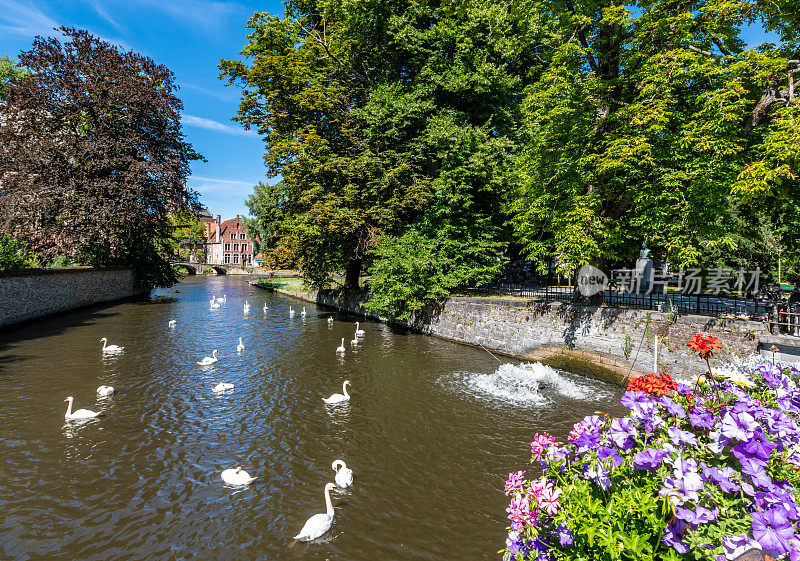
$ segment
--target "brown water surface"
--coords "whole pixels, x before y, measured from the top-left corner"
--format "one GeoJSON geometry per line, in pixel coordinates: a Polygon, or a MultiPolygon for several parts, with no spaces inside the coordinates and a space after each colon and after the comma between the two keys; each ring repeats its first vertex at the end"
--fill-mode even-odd
{"type": "Polygon", "coordinates": [[[355,318],[306,305],[307,317],[299,315],[304,303],[253,288],[240,277],[191,277],[173,288],[154,292],[149,300],[60,315],[0,335],[0,559],[52,559],[99,560],[166,559],[496,560],[504,539],[506,498],[501,491],[508,472],[528,467],[530,436],[543,430],[565,439],[571,424],[598,409],[620,414],[620,388],[535,366],[533,371],[499,363],[487,352],[371,322],[361,324],[367,335],[352,348],[355,318]],[[334,478],[330,462],[341,457],[355,471],[355,484],[349,491],[333,493],[336,515],[333,529],[316,543],[291,545],[293,537],[310,515],[324,511],[323,486],[334,478]],[[249,488],[230,488],[220,480],[221,470],[239,465],[258,478],[249,488]],[[82,423],[64,423],[65,396],[75,396],[75,407],[102,411],[105,416],[82,423]],[[352,380],[350,404],[326,407],[321,398],[340,391],[343,379],[352,380]],[[99,338],[125,347],[123,355],[103,357],[99,338]],[[112,398],[96,398],[95,389],[103,383],[117,388],[112,398]],[[218,348],[219,363],[201,368],[196,362],[218,348]],[[235,383],[233,392],[214,395],[211,387],[222,381],[235,383]],[[228,302],[211,311],[209,299],[226,293],[228,302]],[[334,353],[343,336],[347,350],[343,358],[334,353]],[[242,314],[245,299],[252,305],[249,316],[242,314]],[[235,352],[240,335],[246,350],[235,352]],[[298,313],[289,318],[290,304],[298,313]]]}

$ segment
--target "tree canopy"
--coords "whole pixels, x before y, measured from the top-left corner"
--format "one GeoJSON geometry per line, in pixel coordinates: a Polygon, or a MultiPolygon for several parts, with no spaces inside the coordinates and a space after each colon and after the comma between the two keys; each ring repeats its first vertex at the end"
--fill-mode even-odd
{"type": "Polygon", "coordinates": [[[169,253],[170,212],[186,210],[193,199],[185,184],[190,161],[199,157],[183,137],[180,120],[181,102],[176,95],[174,77],[169,69],[140,54],[122,51],[84,31],[61,27],[64,39],[36,37],[30,50],[19,54],[20,65],[27,71],[26,79],[9,81],[7,102],[0,106],[0,231],[25,241],[45,260],[66,252],[74,252],[80,262],[99,266],[132,265],[139,273],[139,282],[147,286],[169,284],[175,275],[162,256],[169,253]]]}
{"type": "Polygon", "coordinates": [[[312,285],[325,286],[332,271],[347,270],[351,286],[364,266],[371,272],[372,309],[404,316],[454,289],[490,281],[509,258],[529,258],[543,268],[550,259],[567,275],[583,264],[601,265],[633,259],[643,244],[673,266],[716,264],[770,267],[778,249],[800,266],[797,242],[798,102],[793,81],[800,70],[797,14],[788,4],[748,0],[638,1],[623,5],[609,0],[406,1],[289,0],[283,18],[257,12],[250,20],[242,60],[222,60],[221,77],[243,89],[237,120],[263,135],[268,176],[282,176],[277,187],[258,186],[249,203],[266,238],[280,240],[291,248],[312,285]],[[759,25],[779,38],[777,44],[748,46],[741,35],[747,25],[759,25]]]}

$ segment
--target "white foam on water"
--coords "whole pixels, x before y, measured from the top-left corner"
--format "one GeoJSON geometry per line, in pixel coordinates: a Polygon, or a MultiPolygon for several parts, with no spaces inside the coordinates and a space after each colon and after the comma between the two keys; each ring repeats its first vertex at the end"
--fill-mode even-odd
{"type": "Polygon", "coordinates": [[[577,400],[593,400],[612,397],[612,392],[598,387],[600,383],[592,380],[580,381],[577,376],[562,372],[537,362],[517,365],[506,363],[501,365],[495,372],[488,374],[482,373],[460,372],[440,378],[438,382],[447,387],[458,389],[481,398],[506,402],[523,406],[540,405],[549,402],[552,396],[558,395],[577,400]]]}

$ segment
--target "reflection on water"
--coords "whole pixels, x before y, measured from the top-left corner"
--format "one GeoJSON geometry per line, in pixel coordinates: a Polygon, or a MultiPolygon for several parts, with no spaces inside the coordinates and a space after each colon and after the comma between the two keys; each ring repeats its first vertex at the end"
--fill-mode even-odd
{"type": "Polygon", "coordinates": [[[546,430],[564,439],[572,423],[599,408],[618,413],[619,389],[534,365],[522,368],[498,363],[486,352],[374,323],[361,323],[366,337],[351,347],[357,319],[306,305],[307,317],[289,317],[290,299],[257,290],[238,277],[189,278],[174,289],[162,291],[146,302],[131,302],[95,311],[81,311],[30,324],[0,335],[0,512],[0,559],[313,559],[371,560],[378,559],[496,559],[503,537],[505,500],[501,489],[508,472],[528,465],[528,444],[534,432],[546,430]],[[319,541],[291,546],[293,537],[311,514],[324,511],[323,486],[334,477],[330,462],[341,457],[355,473],[355,485],[345,493],[333,492],[336,518],[332,530],[319,541]],[[219,478],[222,470],[240,465],[258,480],[246,488],[231,489],[219,478]],[[74,395],[76,407],[104,412],[101,418],[64,423],[65,396],[74,395]],[[321,399],[341,390],[343,379],[351,380],[351,402],[328,407],[321,399]],[[102,356],[100,336],[126,348],[124,354],[102,356]],[[218,348],[218,363],[202,368],[195,363],[218,348]],[[98,399],[95,388],[102,384],[115,386],[114,396],[98,399]],[[218,382],[234,383],[234,389],[218,395],[211,391],[218,382]],[[217,309],[209,309],[210,297],[227,296],[217,309]],[[334,352],[344,336],[346,349],[343,357],[334,352]],[[253,308],[248,316],[243,313],[245,298],[253,308]],[[240,336],[246,350],[235,352],[240,336]]]}

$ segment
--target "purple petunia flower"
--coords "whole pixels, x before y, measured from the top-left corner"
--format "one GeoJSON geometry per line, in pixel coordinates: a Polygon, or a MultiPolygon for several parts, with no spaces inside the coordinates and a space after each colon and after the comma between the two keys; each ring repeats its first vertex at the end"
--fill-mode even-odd
{"type": "Polygon", "coordinates": [[[673,401],[670,397],[665,395],[661,397],[658,401],[667,411],[671,415],[680,418],[686,418],[686,413],[683,407],[679,404],[673,401]]]}
{"type": "Polygon", "coordinates": [[[600,486],[603,490],[607,490],[612,484],[607,471],[600,465],[596,468],[591,464],[587,464],[584,469],[584,474],[587,478],[592,480],[600,486]]]}
{"type": "Polygon", "coordinates": [[[760,426],[754,433],[750,440],[738,444],[732,448],[732,452],[740,461],[745,457],[760,461],[765,466],[768,464],[771,453],[777,446],[766,438],[760,426]]]}
{"type": "Polygon", "coordinates": [[[570,529],[561,523],[556,530],[561,545],[564,546],[572,545],[573,539],[570,529]]]}
{"type": "Polygon", "coordinates": [[[716,520],[717,518],[717,510],[712,511],[699,505],[695,511],[681,507],[676,508],[676,516],[682,520],[694,526],[716,520]]]}
{"type": "Polygon", "coordinates": [[[623,463],[622,459],[613,447],[601,447],[598,451],[598,458],[602,464],[608,467],[613,463],[614,467],[619,467],[623,463]]]}
{"type": "Polygon", "coordinates": [[[636,453],[633,458],[633,464],[636,469],[645,469],[650,471],[654,471],[668,455],[667,451],[659,449],[655,449],[649,448],[636,453]]]}
{"type": "Polygon", "coordinates": [[[669,427],[667,432],[672,442],[675,446],[681,446],[685,444],[689,444],[697,448],[697,442],[696,435],[688,431],[684,431],[677,427],[669,427]]]}
{"type": "Polygon", "coordinates": [[[629,418],[615,418],[611,423],[609,433],[613,442],[615,443],[617,447],[624,451],[629,451],[633,446],[634,440],[638,435],[638,431],[629,418]]]}
{"type": "Polygon", "coordinates": [[[706,409],[702,407],[696,407],[689,412],[688,416],[691,425],[696,428],[705,428],[710,429],[714,428],[716,420],[713,414],[712,414],[706,409]]]}
{"type": "Polygon", "coordinates": [[[770,552],[774,552],[775,556],[779,556],[789,552],[789,542],[796,535],[791,523],[786,516],[785,510],[777,508],[761,513],[756,512],[751,514],[753,534],[754,539],[759,542],[763,549],[770,552]]]}
{"type": "Polygon", "coordinates": [[[669,546],[673,547],[678,553],[683,554],[688,553],[689,549],[688,544],[681,539],[682,534],[686,525],[681,519],[676,519],[668,525],[662,538],[662,542],[669,546]]]}
{"type": "Polygon", "coordinates": [[[524,540],[520,538],[520,531],[511,531],[508,535],[506,542],[506,547],[511,554],[511,555],[516,556],[519,554],[525,555],[527,553],[528,549],[525,544],[524,540]]]}
{"type": "Polygon", "coordinates": [[[678,382],[680,383],[677,383],[677,393],[682,396],[683,396],[687,395],[691,393],[691,387],[686,384],[682,383],[678,382]]]}
{"type": "Polygon", "coordinates": [[[722,538],[722,543],[725,554],[724,559],[728,561],[733,561],[751,549],[756,549],[761,550],[761,545],[756,541],[747,537],[746,535],[742,534],[740,535],[735,535],[722,538]]]}
{"type": "Polygon", "coordinates": [[[746,441],[753,437],[754,432],[758,425],[753,416],[746,412],[735,413],[728,411],[722,419],[721,428],[721,434],[727,438],[732,439],[737,439],[741,441],[746,441]]]}
{"type": "Polygon", "coordinates": [[[741,488],[738,484],[734,483],[731,479],[735,472],[731,467],[725,467],[721,468],[713,467],[704,467],[704,474],[706,478],[719,486],[724,492],[735,492],[741,488]]]}
{"type": "Polygon", "coordinates": [[[647,393],[643,391],[627,391],[623,396],[620,401],[622,405],[631,409],[638,403],[646,403],[651,401],[651,397],[647,393]]]}
{"type": "Polygon", "coordinates": [[[772,480],[764,469],[764,464],[757,460],[750,458],[741,458],[740,462],[742,466],[742,473],[750,476],[752,481],[755,486],[768,487],[772,484],[772,480]]]}

